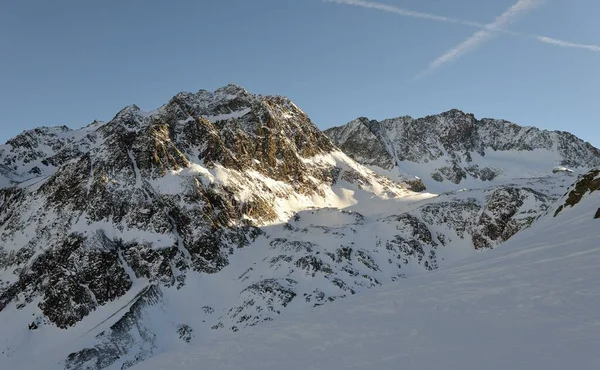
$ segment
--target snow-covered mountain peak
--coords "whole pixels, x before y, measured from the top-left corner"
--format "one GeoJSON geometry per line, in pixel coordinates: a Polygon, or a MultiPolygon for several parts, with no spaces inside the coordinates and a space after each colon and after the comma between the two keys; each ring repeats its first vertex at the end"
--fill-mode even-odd
{"type": "MultiPolygon", "coordinates": [[[[90,154],[106,157],[122,156],[123,148],[135,142],[133,152],[139,151],[154,152],[153,156],[162,163],[163,170],[175,170],[181,167],[180,155],[172,147],[208,164],[219,162],[240,168],[254,168],[263,172],[259,163],[265,163],[264,158],[259,158],[254,154],[269,155],[268,164],[293,158],[300,166],[302,158],[330,152],[334,149],[330,142],[300,109],[287,98],[276,96],[264,96],[251,94],[242,88],[234,85],[228,85],[214,92],[178,93],[168,103],[153,111],[145,112],[135,105],[126,106],[107,123],[97,121],[79,130],[71,130],[65,126],[54,128],[40,128],[23,133],[0,147],[0,187],[53,175],[58,167],[82,154],[97,148],[90,154]]],[[[125,165],[123,159],[117,162],[125,165]]]]}
{"type": "Polygon", "coordinates": [[[432,115],[427,117],[432,117],[437,120],[438,124],[460,125],[466,123],[475,123],[476,119],[472,113],[468,113],[463,111],[459,109],[454,108],[436,115],[432,115]]]}
{"type": "Polygon", "coordinates": [[[250,95],[248,91],[244,88],[241,86],[234,84],[229,84],[225,86],[220,88],[219,88],[213,93],[218,96],[222,95],[229,98],[233,97],[244,96],[250,95]]]}

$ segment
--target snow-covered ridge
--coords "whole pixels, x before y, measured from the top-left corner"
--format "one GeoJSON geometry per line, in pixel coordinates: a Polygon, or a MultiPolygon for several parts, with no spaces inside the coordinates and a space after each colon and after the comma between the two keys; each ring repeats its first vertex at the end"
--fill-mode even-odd
{"type": "Polygon", "coordinates": [[[383,174],[391,175],[406,174],[417,176],[423,180],[430,191],[442,191],[463,188],[469,188],[505,182],[513,178],[542,176],[550,173],[558,166],[583,171],[600,165],[600,150],[567,132],[542,130],[532,127],[520,126],[507,121],[487,118],[479,120],[472,115],[455,109],[438,115],[416,119],[407,116],[379,121],[360,118],[345,125],[325,130],[332,141],[353,158],[383,174]]]}
{"type": "Polygon", "coordinates": [[[36,178],[43,178],[49,176],[59,167],[70,160],[76,158],[99,144],[99,137],[96,131],[104,122],[96,121],[86,127],[78,130],[72,130],[65,126],[53,127],[42,127],[26,131],[12,139],[8,140],[6,144],[0,146],[0,188],[36,178]]]}

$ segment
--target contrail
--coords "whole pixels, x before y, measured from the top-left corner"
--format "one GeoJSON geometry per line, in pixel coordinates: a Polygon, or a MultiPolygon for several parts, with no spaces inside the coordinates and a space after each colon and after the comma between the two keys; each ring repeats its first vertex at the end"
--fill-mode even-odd
{"type": "Polygon", "coordinates": [[[600,52],[600,46],[594,45],[582,44],[565,41],[540,35],[522,33],[499,27],[495,27],[491,24],[484,24],[476,22],[426,13],[413,11],[406,9],[370,1],[356,0],[324,0],[322,1],[355,6],[365,8],[377,10],[408,17],[427,20],[456,24],[473,27],[519,37],[525,37],[533,39],[543,43],[561,47],[572,48],[577,48],[596,52],[600,52]]]}
{"type": "Polygon", "coordinates": [[[431,62],[427,69],[426,69],[414,77],[415,81],[430,74],[445,64],[456,60],[462,56],[472,51],[476,48],[494,37],[494,34],[489,31],[480,30],[455,47],[431,62]]]}
{"type": "Polygon", "coordinates": [[[596,52],[600,52],[600,46],[594,45],[578,44],[551,38],[544,36],[536,36],[530,35],[535,38],[539,41],[545,43],[568,48],[579,48],[588,50],[596,52]]]}
{"type": "Polygon", "coordinates": [[[517,20],[520,16],[533,9],[541,3],[541,0],[518,0],[516,3],[499,16],[492,22],[486,26],[484,30],[480,30],[476,32],[471,36],[455,47],[431,62],[427,69],[416,76],[415,79],[419,79],[434,72],[445,64],[456,60],[498,35],[498,33],[489,30],[501,29],[517,20]]]}
{"type": "Polygon", "coordinates": [[[365,8],[380,10],[385,12],[397,14],[403,16],[421,19],[450,23],[468,25],[476,27],[484,27],[484,25],[479,23],[467,21],[449,17],[413,11],[388,5],[374,2],[358,0],[323,0],[326,2],[330,2],[342,4],[352,5],[365,8]]]}

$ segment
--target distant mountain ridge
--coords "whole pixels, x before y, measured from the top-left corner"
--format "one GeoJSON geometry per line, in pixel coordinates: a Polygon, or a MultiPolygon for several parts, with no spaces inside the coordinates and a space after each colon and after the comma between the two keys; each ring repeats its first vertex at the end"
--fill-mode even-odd
{"type": "Polygon", "coordinates": [[[487,118],[479,120],[473,115],[454,109],[443,113],[416,119],[407,116],[380,121],[359,118],[345,125],[324,130],[337,146],[360,163],[396,173],[404,173],[420,177],[429,187],[450,189],[469,184],[493,181],[498,178],[525,177],[549,173],[557,166],[582,170],[600,166],[600,150],[567,132],[541,130],[537,128],[520,126],[507,121],[487,118]]]}

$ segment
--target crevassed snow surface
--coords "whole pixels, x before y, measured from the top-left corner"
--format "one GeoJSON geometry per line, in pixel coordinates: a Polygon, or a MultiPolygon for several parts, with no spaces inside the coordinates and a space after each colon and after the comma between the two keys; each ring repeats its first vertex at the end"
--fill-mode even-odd
{"type": "Polygon", "coordinates": [[[550,212],[532,227],[510,240],[501,248],[478,254],[452,267],[429,274],[415,276],[370,292],[312,310],[309,314],[301,314],[213,340],[199,343],[186,350],[163,354],[135,366],[136,370],[249,369],[275,370],[316,369],[445,369],[449,370],[512,369],[600,369],[600,242],[597,233],[600,221],[593,218],[600,201],[600,195],[596,192],[588,196],[574,208],[567,208],[556,217],[550,212]]]}

